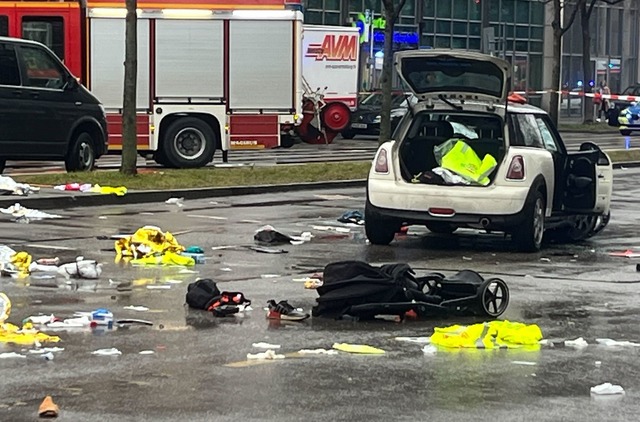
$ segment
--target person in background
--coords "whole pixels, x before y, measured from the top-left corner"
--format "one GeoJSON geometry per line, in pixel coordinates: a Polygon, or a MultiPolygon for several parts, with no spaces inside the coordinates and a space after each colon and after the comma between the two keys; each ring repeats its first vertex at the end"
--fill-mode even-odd
{"type": "MultiPolygon", "coordinates": [[[[604,111],[605,122],[608,118],[609,108],[609,99],[600,97],[598,112],[598,116],[596,120],[597,122],[601,122],[602,115],[604,111]]],[[[601,80],[600,84],[599,91],[598,91],[600,95],[610,95],[611,93],[610,89],[607,84],[606,80],[601,80]]]]}

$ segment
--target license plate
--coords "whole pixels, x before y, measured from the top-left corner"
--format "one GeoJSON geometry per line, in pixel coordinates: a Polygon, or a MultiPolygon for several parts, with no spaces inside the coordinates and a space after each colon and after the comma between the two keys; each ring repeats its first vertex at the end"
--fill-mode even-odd
{"type": "Polygon", "coordinates": [[[351,124],[351,127],[355,129],[365,129],[367,128],[367,124],[359,123],[355,123],[351,124]]]}

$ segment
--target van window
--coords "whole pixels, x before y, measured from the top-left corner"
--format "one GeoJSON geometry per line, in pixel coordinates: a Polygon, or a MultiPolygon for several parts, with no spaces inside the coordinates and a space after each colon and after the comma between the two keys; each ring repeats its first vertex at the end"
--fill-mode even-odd
{"type": "Polygon", "coordinates": [[[0,85],[11,86],[20,86],[20,75],[16,53],[14,45],[8,44],[0,43],[0,85]]]}
{"type": "Polygon", "coordinates": [[[9,34],[8,21],[8,17],[5,15],[0,15],[0,36],[8,36],[9,34]]]}
{"type": "Polygon", "coordinates": [[[26,71],[25,86],[41,88],[62,89],[66,83],[66,78],[58,62],[45,50],[41,48],[28,46],[21,46],[21,52],[26,71]]]}
{"type": "Polygon", "coordinates": [[[62,17],[25,16],[22,20],[22,38],[39,42],[47,46],[57,55],[60,60],[64,60],[64,22],[62,17]]]}

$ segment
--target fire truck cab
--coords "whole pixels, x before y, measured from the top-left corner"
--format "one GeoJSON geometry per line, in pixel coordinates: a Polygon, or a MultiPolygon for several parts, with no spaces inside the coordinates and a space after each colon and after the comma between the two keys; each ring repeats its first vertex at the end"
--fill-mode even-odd
{"type": "MultiPolygon", "coordinates": [[[[282,0],[236,0],[232,6],[201,0],[180,1],[158,0],[147,2],[139,0],[137,34],[137,117],[138,151],[164,165],[181,168],[200,167],[212,161],[216,150],[275,148],[281,145],[301,119],[302,88],[302,69],[301,46],[303,17],[298,4],[286,3],[282,0]]],[[[31,39],[47,45],[65,64],[101,101],[107,112],[110,152],[122,150],[122,103],[124,83],[125,21],[126,11],[123,1],[105,3],[83,0],[46,2],[38,1],[0,1],[0,35],[31,39]]]]}

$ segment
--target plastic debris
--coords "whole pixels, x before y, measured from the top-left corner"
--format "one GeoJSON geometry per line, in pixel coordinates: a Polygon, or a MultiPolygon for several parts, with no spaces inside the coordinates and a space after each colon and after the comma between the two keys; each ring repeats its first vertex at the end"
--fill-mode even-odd
{"type": "Polygon", "coordinates": [[[122,309],[128,310],[132,310],[138,312],[145,312],[149,310],[149,308],[142,306],[126,306],[122,309]]]}
{"type": "MultiPolygon", "coordinates": [[[[182,253],[185,249],[170,232],[164,232],[157,227],[151,226],[144,226],[136,231],[133,235],[124,237],[115,241],[115,248],[118,260],[122,258],[129,259],[141,259],[147,257],[161,257],[167,253],[178,254],[182,253]]],[[[189,258],[193,266],[194,264],[193,259],[189,258]]]]}
{"type": "Polygon", "coordinates": [[[148,355],[155,354],[155,351],[151,350],[145,350],[141,351],[137,354],[144,355],[148,355]]]}
{"type": "Polygon", "coordinates": [[[265,247],[253,246],[248,249],[250,249],[260,253],[273,254],[281,254],[288,253],[288,251],[281,249],[271,248],[265,247]]]}
{"type": "Polygon", "coordinates": [[[608,382],[593,387],[592,386],[590,390],[591,394],[598,395],[612,395],[625,394],[624,389],[619,385],[614,385],[608,382]]]}
{"type": "Polygon", "coordinates": [[[636,258],[640,257],[640,252],[635,251],[631,249],[627,249],[627,250],[620,252],[610,252],[609,255],[612,256],[621,257],[632,258],[636,258]]]}
{"type": "Polygon", "coordinates": [[[59,408],[53,401],[52,396],[46,396],[42,403],[40,405],[38,410],[38,414],[40,418],[56,418],[59,413],[59,408]]]}
{"type": "Polygon", "coordinates": [[[140,325],[153,326],[153,322],[147,320],[135,319],[120,319],[115,322],[120,325],[129,324],[136,324],[140,325]]]}
{"type": "Polygon", "coordinates": [[[55,321],[58,319],[52,314],[50,315],[44,315],[32,316],[28,317],[23,321],[26,322],[30,322],[34,324],[41,325],[50,323],[55,321]]]}
{"type": "Polygon", "coordinates": [[[383,354],[387,353],[384,350],[367,345],[352,344],[342,343],[336,343],[332,345],[334,349],[350,353],[361,354],[383,354]]]}
{"type": "Polygon", "coordinates": [[[5,293],[0,292],[0,325],[3,324],[8,319],[11,312],[11,302],[10,300],[5,293]]]}
{"type": "Polygon", "coordinates": [[[160,284],[158,285],[147,285],[146,288],[150,290],[166,290],[171,289],[171,284],[160,284]]]}
{"type": "Polygon", "coordinates": [[[318,349],[303,349],[298,351],[299,354],[320,355],[318,354],[331,355],[335,355],[339,354],[337,350],[328,350],[320,348],[318,349]]]}
{"type": "Polygon", "coordinates": [[[551,259],[549,258],[544,257],[540,258],[540,261],[543,262],[550,263],[551,261],[551,259]]]}
{"type": "Polygon", "coordinates": [[[53,219],[62,218],[62,216],[53,214],[49,214],[38,210],[31,209],[21,206],[18,202],[8,208],[0,208],[0,213],[10,215],[18,220],[19,219],[23,219],[22,222],[29,222],[27,221],[32,220],[53,219]]]}
{"type": "Polygon", "coordinates": [[[269,349],[280,349],[281,347],[280,345],[272,344],[264,342],[260,342],[258,343],[254,343],[253,342],[252,347],[256,348],[269,349]]]}
{"type": "Polygon", "coordinates": [[[122,355],[122,352],[116,348],[110,348],[108,349],[100,349],[92,352],[93,355],[102,356],[111,356],[122,355]]]}
{"type": "Polygon", "coordinates": [[[40,189],[36,187],[33,187],[27,184],[19,183],[15,182],[15,180],[10,177],[6,176],[0,176],[0,195],[11,194],[9,195],[27,196],[33,193],[37,193],[40,189]]]}
{"type": "Polygon", "coordinates": [[[52,352],[48,352],[40,355],[41,358],[47,361],[50,361],[54,359],[54,356],[52,352]]]}
{"type": "Polygon", "coordinates": [[[94,260],[86,260],[81,256],[76,258],[76,261],[59,266],[51,265],[43,265],[33,261],[28,267],[28,271],[31,273],[37,272],[54,273],[67,278],[98,279],[102,272],[102,264],[101,264],[94,260]]]}
{"type": "Polygon", "coordinates": [[[398,341],[408,342],[415,343],[424,344],[428,344],[431,342],[430,337],[395,337],[395,340],[398,341]]]}
{"type": "Polygon", "coordinates": [[[588,343],[581,337],[574,340],[566,340],[564,343],[566,347],[583,348],[588,346],[588,343]]]}
{"type": "Polygon", "coordinates": [[[262,273],[261,278],[266,279],[276,278],[281,277],[280,275],[276,274],[263,274],[262,273]]]}
{"type": "Polygon", "coordinates": [[[184,206],[184,198],[178,198],[172,197],[174,198],[169,198],[169,199],[165,201],[165,203],[171,205],[175,205],[180,208],[184,206]]]}
{"type": "Polygon", "coordinates": [[[73,191],[88,192],[92,189],[93,185],[87,183],[83,184],[77,183],[67,183],[69,184],[53,186],[55,190],[66,191],[73,191]]]}
{"type": "Polygon", "coordinates": [[[325,226],[312,226],[312,229],[320,231],[334,231],[340,233],[349,233],[352,231],[348,228],[343,227],[325,226]]]}
{"type": "Polygon", "coordinates": [[[286,355],[278,354],[272,350],[267,350],[267,351],[255,354],[250,354],[252,353],[247,354],[247,359],[250,360],[269,360],[284,359],[286,355]]]}
{"type": "Polygon", "coordinates": [[[115,187],[105,186],[101,186],[96,184],[88,191],[93,193],[108,194],[113,194],[117,196],[124,196],[127,192],[127,188],[123,186],[115,187]]]}
{"type": "Polygon", "coordinates": [[[47,353],[60,352],[65,350],[64,348],[56,347],[47,347],[43,348],[33,349],[29,350],[29,353],[34,354],[43,354],[47,353]]]}
{"type": "Polygon", "coordinates": [[[304,285],[305,289],[316,289],[322,286],[323,285],[323,281],[318,279],[310,278],[304,281],[304,285]]]}
{"type": "Polygon", "coordinates": [[[597,367],[601,366],[602,362],[600,361],[595,361],[595,363],[594,363],[596,367],[597,367]]]}
{"type": "Polygon", "coordinates": [[[640,344],[628,341],[619,341],[611,339],[605,338],[600,338],[596,339],[596,343],[597,343],[604,346],[621,347],[640,347],[640,344]]]}
{"type": "Polygon", "coordinates": [[[534,366],[538,364],[536,362],[524,361],[512,361],[511,363],[513,364],[527,366],[534,366]]]}
{"type": "Polygon", "coordinates": [[[434,346],[430,344],[423,346],[422,350],[425,355],[432,355],[437,353],[437,348],[434,346]]]}
{"type": "Polygon", "coordinates": [[[19,358],[26,358],[26,355],[22,355],[14,352],[9,352],[5,353],[0,353],[0,359],[19,358]]]}

